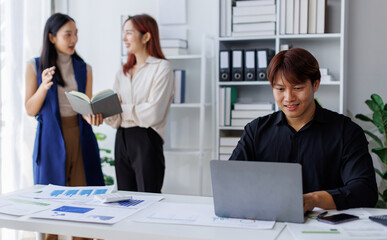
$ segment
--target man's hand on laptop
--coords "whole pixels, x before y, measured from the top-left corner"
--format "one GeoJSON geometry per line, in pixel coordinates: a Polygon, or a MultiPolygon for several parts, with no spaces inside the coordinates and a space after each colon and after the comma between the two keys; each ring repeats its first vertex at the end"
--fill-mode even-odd
{"type": "Polygon", "coordinates": [[[334,201],[332,197],[328,192],[324,191],[315,191],[317,192],[312,192],[304,194],[303,195],[303,203],[304,213],[307,211],[311,211],[315,208],[313,207],[318,207],[324,209],[336,209],[336,206],[334,201]]]}

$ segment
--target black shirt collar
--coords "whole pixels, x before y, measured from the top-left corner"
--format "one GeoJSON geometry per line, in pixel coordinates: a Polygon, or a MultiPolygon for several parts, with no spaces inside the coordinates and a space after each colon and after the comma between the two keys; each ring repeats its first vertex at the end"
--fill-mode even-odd
{"type": "Polygon", "coordinates": [[[328,122],[328,120],[326,114],[324,114],[324,110],[316,100],[315,99],[316,108],[314,116],[313,121],[320,122],[328,122]]]}

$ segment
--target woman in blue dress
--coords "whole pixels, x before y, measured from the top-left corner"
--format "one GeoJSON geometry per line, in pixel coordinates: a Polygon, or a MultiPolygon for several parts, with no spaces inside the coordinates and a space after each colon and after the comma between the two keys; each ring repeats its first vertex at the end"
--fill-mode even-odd
{"type": "Polygon", "coordinates": [[[98,125],[102,123],[102,114],[83,116],[73,111],[65,93],[73,90],[85,93],[91,98],[92,92],[92,70],[75,51],[75,47],[78,40],[76,24],[72,18],[64,14],[56,13],[47,20],[44,31],[41,56],[28,62],[26,72],[26,92],[25,105],[28,115],[35,116],[38,122],[33,155],[34,184],[53,184],[67,186],[99,186],[104,184],[97,141],[90,125],[98,125]]]}

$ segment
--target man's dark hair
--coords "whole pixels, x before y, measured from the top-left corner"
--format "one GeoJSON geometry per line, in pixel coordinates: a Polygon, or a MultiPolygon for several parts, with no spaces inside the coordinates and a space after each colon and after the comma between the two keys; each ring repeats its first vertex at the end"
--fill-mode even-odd
{"type": "Polygon", "coordinates": [[[306,50],[301,48],[292,48],[292,49],[281,51],[275,55],[273,59],[271,60],[267,70],[267,75],[272,87],[274,84],[274,82],[278,74],[281,74],[289,83],[293,85],[302,84],[309,80],[310,80],[313,86],[316,80],[320,80],[321,76],[318,62],[312,54],[306,50]]]}

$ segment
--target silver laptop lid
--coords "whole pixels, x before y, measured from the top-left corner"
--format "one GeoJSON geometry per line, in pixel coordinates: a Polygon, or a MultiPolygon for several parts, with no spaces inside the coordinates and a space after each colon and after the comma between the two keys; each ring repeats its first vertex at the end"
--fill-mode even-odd
{"type": "Polygon", "coordinates": [[[302,173],[301,165],[297,163],[265,162],[239,161],[230,161],[212,160],[210,164],[215,214],[220,217],[226,217],[265,220],[271,220],[300,223],[304,222],[303,206],[302,173]]]}

